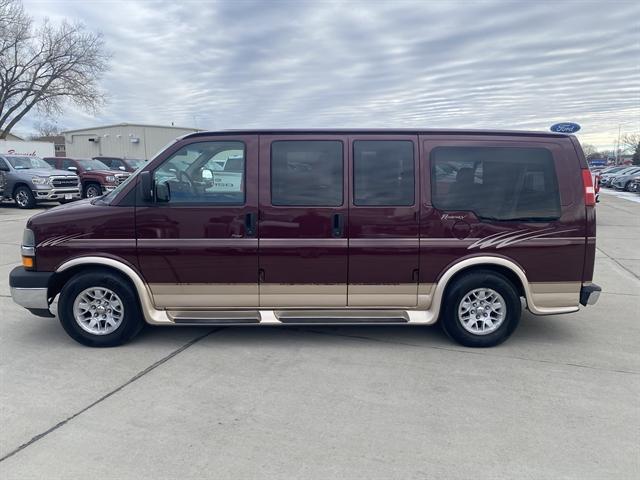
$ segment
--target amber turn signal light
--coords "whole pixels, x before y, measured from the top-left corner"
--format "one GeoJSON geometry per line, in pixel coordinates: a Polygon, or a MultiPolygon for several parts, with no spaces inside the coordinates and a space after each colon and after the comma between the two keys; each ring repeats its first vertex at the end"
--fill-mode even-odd
{"type": "Polygon", "coordinates": [[[28,257],[22,256],[22,265],[26,268],[33,268],[34,266],[34,258],[32,257],[28,257]]]}

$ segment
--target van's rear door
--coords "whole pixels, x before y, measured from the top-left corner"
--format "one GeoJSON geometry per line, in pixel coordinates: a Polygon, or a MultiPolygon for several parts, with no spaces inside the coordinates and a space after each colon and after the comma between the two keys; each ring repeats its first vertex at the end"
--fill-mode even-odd
{"type": "Polygon", "coordinates": [[[349,136],[350,197],[349,210],[349,271],[348,304],[353,307],[413,307],[417,306],[419,255],[419,209],[418,138],[413,135],[380,135],[364,134],[349,136]]]}

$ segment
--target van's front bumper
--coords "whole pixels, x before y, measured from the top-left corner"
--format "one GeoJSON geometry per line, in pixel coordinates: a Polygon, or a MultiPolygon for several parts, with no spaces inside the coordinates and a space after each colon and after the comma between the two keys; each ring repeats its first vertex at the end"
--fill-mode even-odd
{"type": "Polygon", "coordinates": [[[54,272],[41,272],[27,271],[23,266],[18,266],[11,271],[9,277],[9,282],[11,294],[13,301],[19,305],[32,311],[44,310],[48,311],[49,305],[48,291],[49,281],[54,272]]]}
{"type": "Polygon", "coordinates": [[[595,284],[590,284],[581,286],[580,295],[580,303],[584,306],[590,305],[594,305],[598,301],[601,291],[601,287],[595,284]]]}

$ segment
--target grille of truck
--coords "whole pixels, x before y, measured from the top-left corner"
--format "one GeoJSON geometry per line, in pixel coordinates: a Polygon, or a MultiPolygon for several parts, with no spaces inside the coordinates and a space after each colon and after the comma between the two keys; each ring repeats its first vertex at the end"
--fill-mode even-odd
{"type": "Polygon", "coordinates": [[[130,175],[126,174],[118,174],[116,175],[115,175],[117,183],[118,184],[122,183],[130,175]]]}
{"type": "Polygon", "coordinates": [[[70,176],[64,177],[60,177],[52,177],[51,181],[51,185],[56,188],[73,187],[78,187],[78,176],[70,176]]]}

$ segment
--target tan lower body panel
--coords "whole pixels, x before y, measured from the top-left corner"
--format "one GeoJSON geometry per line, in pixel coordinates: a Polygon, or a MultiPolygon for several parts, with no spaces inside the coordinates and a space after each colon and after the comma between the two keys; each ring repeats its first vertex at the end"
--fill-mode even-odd
{"type": "Polygon", "coordinates": [[[381,284],[377,285],[353,284],[348,284],[348,307],[415,307],[417,303],[418,284],[414,283],[407,283],[405,284],[381,284]]]}
{"type": "Polygon", "coordinates": [[[299,307],[312,308],[319,307],[323,308],[332,307],[345,307],[347,304],[347,284],[274,284],[266,283],[260,285],[260,307],[299,307]]]}
{"type": "MultiPolygon", "coordinates": [[[[418,284],[353,285],[337,284],[268,284],[253,284],[149,284],[153,296],[155,305],[159,308],[243,308],[269,307],[280,308],[301,307],[305,308],[386,307],[417,307],[418,284]]],[[[425,291],[431,291],[433,285],[429,284],[425,291]]]]}
{"type": "MultiPolygon", "coordinates": [[[[219,308],[255,308],[259,307],[276,308],[335,308],[356,307],[378,308],[395,307],[429,309],[431,306],[436,284],[408,284],[350,285],[338,284],[250,284],[149,284],[155,304],[158,308],[214,309],[219,308]]],[[[569,307],[578,305],[581,282],[540,282],[528,284],[533,304],[539,308],[569,307]]]]}
{"type": "Polygon", "coordinates": [[[543,282],[539,283],[529,283],[529,287],[532,299],[536,307],[541,308],[568,307],[578,306],[581,286],[581,282],[543,282]]]}
{"type": "Polygon", "coordinates": [[[224,307],[229,308],[236,307],[243,308],[259,306],[259,296],[258,283],[254,284],[149,284],[156,307],[161,308],[219,308],[224,307]]]}

